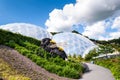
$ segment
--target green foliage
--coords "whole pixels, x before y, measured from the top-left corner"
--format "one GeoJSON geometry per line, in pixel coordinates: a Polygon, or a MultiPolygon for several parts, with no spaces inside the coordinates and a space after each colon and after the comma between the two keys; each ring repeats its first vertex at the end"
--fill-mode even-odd
{"type": "Polygon", "coordinates": [[[98,45],[99,47],[92,50],[85,56],[85,60],[90,60],[94,57],[99,56],[101,54],[106,54],[106,57],[108,53],[113,53],[115,51],[113,47],[110,45],[98,45]]]}
{"type": "Polygon", "coordinates": [[[0,44],[5,45],[6,45],[15,49],[23,55],[27,57],[37,64],[38,65],[42,67],[50,72],[57,74],[57,75],[71,78],[76,78],[76,79],[80,78],[83,71],[84,70],[82,66],[80,65],[82,64],[77,63],[69,62],[71,61],[66,61],[57,56],[58,57],[52,57],[50,53],[46,52],[44,49],[40,48],[40,41],[37,40],[32,38],[23,36],[19,34],[14,34],[10,32],[2,30],[0,30],[0,44]]]}
{"type": "Polygon", "coordinates": [[[83,61],[84,60],[81,55],[76,56],[76,55],[71,56],[70,54],[68,57],[68,60],[71,62],[75,62],[79,63],[83,61]]]}
{"type": "Polygon", "coordinates": [[[32,38],[30,37],[23,36],[19,34],[12,33],[8,31],[2,30],[0,28],[0,44],[4,44],[10,41],[11,40],[20,45],[23,46],[23,42],[27,42],[28,41],[30,43],[34,44],[38,46],[40,45],[40,41],[32,38]]]}
{"type": "Polygon", "coordinates": [[[112,47],[119,51],[120,53],[120,38],[116,39],[114,39],[106,41],[102,40],[104,41],[91,39],[92,41],[98,44],[107,46],[107,45],[112,47]]]}
{"type": "Polygon", "coordinates": [[[104,67],[109,68],[114,76],[115,76],[115,80],[120,80],[120,57],[116,57],[118,58],[109,59],[105,59],[101,60],[101,58],[99,61],[99,59],[95,61],[96,63],[97,64],[104,67]]]}
{"type": "Polygon", "coordinates": [[[111,47],[113,46],[107,45],[99,45],[99,48],[98,53],[101,54],[113,53],[114,51],[115,50],[111,47]]]}
{"type": "Polygon", "coordinates": [[[100,55],[97,53],[97,49],[95,49],[91,50],[85,57],[85,61],[86,59],[87,61],[92,59],[94,57],[100,55]]]}
{"type": "Polygon", "coordinates": [[[14,40],[11,40],[7,43],[5,44],[8,45],[12,48],[16,47],[15,46],[15,44],[14,40]]]}

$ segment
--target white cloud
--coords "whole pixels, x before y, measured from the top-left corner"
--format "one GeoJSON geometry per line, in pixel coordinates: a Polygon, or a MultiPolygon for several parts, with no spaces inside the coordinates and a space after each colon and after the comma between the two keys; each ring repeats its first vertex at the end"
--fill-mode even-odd
{"type": "Polygon", "coordinates": [[[111,25],[111,29],[116,29],[118,31],[115,32],[111,32],[110,35],[111,39],[118,38],[120,37],[120,16],[119,16],[117,17],[116,17],[114,21],[112,27],[111,25]]]}
{"type": "MultiPolygon", "coordinates": [[[[105,19],[112,16],[115,13],[119,10],[120,10],[120,0],[108,0],[110,1],[106,0],[76,0],[76,4],[66,4],[63,8],[62,10],[56,9],[53,10],[49,15],[49,20],[48,18],[45,24],[48,28],[48,31],[56,31],[54,32],[63,31],[71,31],[73,26],[73,25],[77,25],[82,23],[86,23],[89,26],[94,25],[95,27],[95,23],[105,19]]],[[[99,33],[101,32],[95,31],[99,33]]],[[[103,32],[105,31],[103,30],[102,30],[103,32]]],[[[102,26],[101,29],[103,28],[102,26]]],[[[86,28],[88,28],[87,26],[86,28]]]]}
{"type": "Polygon", "coordinates": [[[71,22],[70,18],[69,18],[64,15],[62,10],[55,9],[49,14],[50,16],[49,20],[47,20],[45,24],[50,26],[48,26],[48,31],[52,31],[56,32],[63,31],[71,31],[72,28],[68,26],[72,26],[73,22],[71,22]]]}
{"type": "Polygon", "coordinates": [[[120,16],[116,18],[115,19],[113,23],[113,26],[110,28],[114,29],[118,29],[120,32],[120,16]]]}
{"type": "Polygon", "coordinates": [[[120,31],[118,32],[114,32],[110,33],[110,38],[108,39],[112,39],[119,38],[120,36],[120,31]]]}
{"type": "Polygon", "coordinates": [[[101,38],[102,35],[105,34],[105,28],[106,30],[105,23],[104,21],[100,21],[102,22],[98,22],[90,26],[88,26],[84,28],[84,32],[81,34],[91,37],[89,38],[94,38],[98,39],[101,38]]]}
{"type": "Polygon", "coordinates": [[[116,38],[119,38],[120,36],[120,16],[117,17],[113,20],[110,21],[110,20],[106,22],[105,21],[101,21],[94,24],[90,26],[85,27],[84,30],[83,34],[90,37],[91,38],[102,40],[108,40],[116,38]],[[107,33],[108,28],[109,30],[107,33]]]}

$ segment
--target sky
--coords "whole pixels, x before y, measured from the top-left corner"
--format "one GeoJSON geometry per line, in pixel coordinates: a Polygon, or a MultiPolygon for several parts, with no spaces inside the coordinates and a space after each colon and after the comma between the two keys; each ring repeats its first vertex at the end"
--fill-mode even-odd
{"type": "Polygon", "coordinates": [[[0,25],[11,23],[21,22],[25,23],[29,23],[41,26],[41,27],[45,27],[45,21],[49,18],[49,14],[52,10],[56,8],[58,9],[62,9],[62,8],[65,4],[74,3],[75,3],[75,0],[0,0],[0,25]]]}
{"type": "Polygon", "coordinates": [[[76,30],[82,34],[91,38],[99,40],[108,40],[120,37],[120,0],[78,0],[0,0],[0,26],[7,25],[5,24],[20,23],[33,24],[39,26],[40,26],[46,29],[50,32],[68,32],[74,30],[76,30]]]}

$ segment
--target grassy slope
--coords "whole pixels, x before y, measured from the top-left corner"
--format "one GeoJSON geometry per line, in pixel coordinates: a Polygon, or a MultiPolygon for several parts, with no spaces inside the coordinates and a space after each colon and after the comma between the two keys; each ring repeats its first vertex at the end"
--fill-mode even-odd
{"type": "Polygon", "coordinates": [[[26,77],[22,74],[17,73],[17,71],[11,68],[11,66],[2,59],[0,57],[0,77],[6,80],[30,80],[30,78],[26,77]]]}
{"type": "Polygon", "coordinates": [[[59,58],[52,58],[50,55],[50,53],[48,53],[42,49],[41,49],[39,45],[40,45],[40,41],[36,40],[32,38],[26,37],[19,34],[14,34],[10,32],[2,30],[0,30],[0,44],[9,46],[17,50],[23,55],[29,58],[38,65],[44,68],[50,72],[54,73],[60,76],[72,78],[80,78],[81,74],[80,76],[81,73],[82,75],[83,69],[81,65],[77,63],[69,62],[63,60],[59,58]]]}

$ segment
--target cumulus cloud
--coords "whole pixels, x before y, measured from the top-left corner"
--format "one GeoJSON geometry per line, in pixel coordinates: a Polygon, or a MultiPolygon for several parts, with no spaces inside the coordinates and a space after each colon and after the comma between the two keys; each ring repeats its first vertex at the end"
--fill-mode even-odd
{"type": "Polygon", "coordinates": [[[98,22],[90,26],[85,27],[84,32],[82,34],[86,36],[89,36],[91,38],[97,38],[97,39],[101,38],[104,33],[105,35],[105,30],[106,26],[105,28],[105,22],[103,21],[99,21],[101,22],[98,22]]]}
{"type": "Polygon", "coordinates": [[[116,17],[114,21],[112,27],[111,25],[111,29],[116,29],[116,32],[112,32],[110,33],[110,37],[111,39],[118,38],[120,37],[120,16],[118,17],[116,17]]]}
{"type": "Polygon", "coordinates": [[[118,32],[114,32],[110,33],[110,38],[108,39],[112,39],[119,38],[120,36],[120,31],[118,32]]]}
{"type": "Polygon", "coordinates": [[[110,28],[114,29],[118,29],[120,32],[120,16],[116,18],[115,19],[113,23],[113,26],[110,28]]]}
{"type": "Polygon", "coordinates": [[[48,31],[58,32],[61,31],[71,31],[71,29],[73,28],[69,27],[73,25],[73,22],[69,19],[71,18],[66,17],[63,12],[62,10],[55,9],[48,15],[50,16],[49,20],[46,21],[46,25],[48,25],[48,31]]]}
{"type": "Polygon", "coordinates": [[[119,38],[120,36],[120,16],[117,17],[112,20],[108,20],[107,23],[104,19],[104,21],[100,21],[90,26],[88,26],[84,28],[84,32],[82,34],[90,37],[91,38],[102,40],[108,40],[116,38],[119,38]],[[109,31],[106,30],[110,29],[109,30],[109,31]]]}
{"type": "MultiPolygon", "coordinates": [[[[61,9],[54,9],[49,15],[49,19],[47,19],[45,24],[48,28],[48,31],[52,32],[65,31],[71,31],[73,29],[73,25],[78,25],[82,23],[86,23],[84,24],[88,25],[85,30],[86,30],[93,25],[96,26],[95,23],[99,25],[102,23],[97,23],[100,21],[110,17],[116,13],[116,12],[120,10],[120,0],[108,0],[110,1],[106,0],[76,0],[76,3],[74,4],[66,4],[63,8],[63,9],[59,10],[61,9]]],[[[102,26],[101,31],[105,32],[104,31],[102,26]]],[[[99,33],[97,30],[96,32],[98,32],[97,34],[99,33]]],[[[100,29],[100,26],[99,27],[100,29]]]]}

